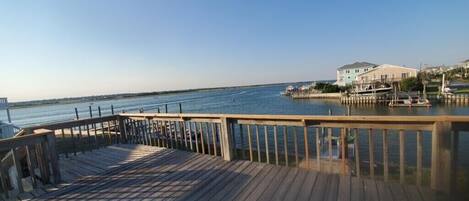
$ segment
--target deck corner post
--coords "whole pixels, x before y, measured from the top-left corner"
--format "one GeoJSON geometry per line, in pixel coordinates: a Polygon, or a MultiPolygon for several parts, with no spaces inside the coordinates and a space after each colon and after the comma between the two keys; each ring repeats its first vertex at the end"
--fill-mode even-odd
{"type": "Polygon", "coordinates": [[[221,131],[222,136],[221,138],[223,146],[222,147],[223,159],[227,161],[231,161],[234,160],[234,152],[233,148],[235,147],[233,137],[231,132],[232,132],[230,124],[231,124],[230,120],[228,118],[224,117],[221,118],[222,133],[221,131]]]}
{"type": "Polygon", "coordinates": [[[431,188],[434,190],[441,191],[446,193],[450,193],[452,191],[454,183],[453,178],[454,180],[455,169],[454,162],[456,154],[454,148],[453,148],[457,142],[454,141],[458,138],[454,138],[455,133],[453,133],[452,128],[451,122],[435,122],[433,126],[432,137],[431,167],[431,188]]]}

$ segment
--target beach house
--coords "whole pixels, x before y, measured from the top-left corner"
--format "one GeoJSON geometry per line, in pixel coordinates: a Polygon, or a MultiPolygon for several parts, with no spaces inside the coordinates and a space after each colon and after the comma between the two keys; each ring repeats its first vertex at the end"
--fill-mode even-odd
{"type": "Polygon", "coordinates": [[[391,86],[395,83],[399,83],[403,79],[411,77],[417,77],[417,69],[413,68],[406,67],[388,64],[382,64],[373,69],[368,71],[357,76],[355,81],[353,83],[356,89],[361,89],[366,88],[376,83],[386,84],[391,86]]]}
{"type": "Polygon", "coordinates": [[[366,62],[356,62],[354,63],[345,65],[337,69],[337,80],[335,84],[336,84],[340,86],[350,85],[355,81],[357,76],[363,73],[365,73],[377,67],[378,65],[372,63],[366,62]]]}

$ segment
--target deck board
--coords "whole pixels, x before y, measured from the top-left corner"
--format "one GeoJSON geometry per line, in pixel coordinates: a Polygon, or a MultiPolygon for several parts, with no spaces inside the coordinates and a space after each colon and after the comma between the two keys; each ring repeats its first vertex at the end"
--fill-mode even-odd
{"type": "Polygon", "coordinates": [[[34,197],[39,200],[132,200],[248,200],[252,201],[283,200],[345,201],[354,200],[380,200],[384,201],[399,200],[426,200],[434,198],[430,196],[432,191],[414,186],[404,186],[397,183],[390,183],[333,174],[320,173],[308,170],[247,161],[224,161],[219,157],[163,148],[154,148],[147,146],[118,145],[97,150],[60,159],[61,170],[65,178],[73,182],[56,188],[50,187],[23,195],[24,198],[34,197]]]}

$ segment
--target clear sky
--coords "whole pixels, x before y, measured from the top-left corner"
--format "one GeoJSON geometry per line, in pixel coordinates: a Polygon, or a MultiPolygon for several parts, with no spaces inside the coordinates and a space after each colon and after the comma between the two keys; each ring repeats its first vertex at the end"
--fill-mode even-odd
{"type": "Polygon", "coordinates": [[[453,64],[469,58],[469,1],[369,1],[292,1],[154,0],[143,1],[133,0],[6,1],[0,0],[0,96],[9,97],[11,101],[117,93],[167,90],[324,79],[335,79],[335,69],[339,66],[357,61],[365,61],[418,67],[420,63],[429,64],[453,64]]]}

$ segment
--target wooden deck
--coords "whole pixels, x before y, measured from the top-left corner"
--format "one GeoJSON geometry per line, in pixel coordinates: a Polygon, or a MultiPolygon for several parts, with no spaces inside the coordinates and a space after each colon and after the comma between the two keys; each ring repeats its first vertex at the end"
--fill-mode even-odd
{"type": "Polygon", "coordinates": [[[35,197],[36,200],[54,199],[59,200],[114,200],[118,199],[129,200],[261,200],[265,201],[276,200],[397,200],[421,201],[436,200],[435,194],[427,189],[420,189],[414,186],[404,186],[397,184],[351,177],[319,173],[302,169],[285,167],[246,161],[235,161],[227,162],[218,157],[176,150],[137,145],[115,145],[92,152],[60,160],[64,180],[72,183],[61,185],[57,188],[44,189],[43,193],[31,193],[28,198],[35,197]]]}

